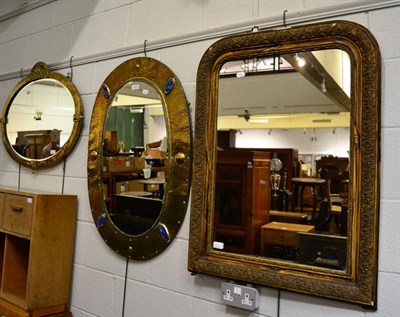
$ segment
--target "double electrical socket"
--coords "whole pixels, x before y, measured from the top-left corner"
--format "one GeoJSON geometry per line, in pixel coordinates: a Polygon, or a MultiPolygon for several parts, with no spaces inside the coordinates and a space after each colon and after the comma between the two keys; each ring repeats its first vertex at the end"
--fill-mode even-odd
{"type": "Polygon", "coordinates": [[[224,304],[252,311],[256,310],[259,306],[259,301],[260,293],[257,288],[245,286],[226,282],[221,283],[222,300],[224,304]]]}

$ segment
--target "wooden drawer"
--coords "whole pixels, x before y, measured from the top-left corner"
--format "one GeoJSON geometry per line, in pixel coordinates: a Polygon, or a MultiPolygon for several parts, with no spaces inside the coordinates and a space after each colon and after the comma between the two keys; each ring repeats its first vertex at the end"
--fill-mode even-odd
{"type": "Polygon", "coordinates": [[[297,248],[299,245],[299,241],[298,232],[315,232],[315,227],[310,225],[306,225],[289,223],[275,222],[271,222],[261,227],[261,254],[264,255],[265,245],[277,245],[295,247],[297,248]]]}
{"type": "Polygon", "coordinates": [[[28,196],[22,196],[11,194],[6,194],[5,198],[3,214],[3,223],[2,228],[7,231],[29,237],[31,233],[32,221],[33,202],[33,198],[28,196]]]}
{"type": "Polygon", "coordinates": [[[298,246],[299,242],[299,240],[297,232],[291,231],[287,231],[284,229],[280,230],[267,230],[264,234],[265,241],[269,244],[277,245],[292,246],[298,246]]]}

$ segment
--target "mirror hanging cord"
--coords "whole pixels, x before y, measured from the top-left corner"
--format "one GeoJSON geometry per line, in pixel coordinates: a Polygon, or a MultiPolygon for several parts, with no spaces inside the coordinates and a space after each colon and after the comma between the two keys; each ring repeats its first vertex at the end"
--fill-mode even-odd
{"type": "Polygon", "coordinates": [[[282,290],[278,289],[278,295],[277,306],[278,304],[277,309],[277,317],[280,317],[280,305],[281,291],[282,290]]]}
{"type": "Polygon", "coordinates": [[[21,164],[19,164],[18,179],[18,188],[17,186],[18,190],[19,191],[20,191],[20,187],[21,177],[21,164]]]}
{"type": "Polygon", "coordinates": [[[125,308],[126,296],[127,280],[128,271],[129,257],[127,257],[126,260],[125,278],[124,283],[123,300],[122,307],[122,317],[124,317],[125,313],[125,308]]]}
{"type": "Polygon", "coordinates": [[[63,174],[62,179],[62,185],[61,194],[64,194],[65,181],[66,167],[66,159],[67,161],[66,157],[64,157],[62,167],[63,174]]]}

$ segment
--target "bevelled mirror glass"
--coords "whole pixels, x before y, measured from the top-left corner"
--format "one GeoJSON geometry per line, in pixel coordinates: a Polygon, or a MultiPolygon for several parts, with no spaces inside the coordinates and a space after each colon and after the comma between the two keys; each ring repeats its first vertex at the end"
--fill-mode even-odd
{"type": "Polygon", "coordinates": [[[130,259],[139,260],[146,260],[162,252],[171,242],[179,230],[186,212],[189,189],[191,165],[191,141],[188,108],[183,88],[175,74],[165,65],[155,59],[147,58],[134,58],[123,63],[113,70],[101,86],[96,99],[91,119],[88,160],[88,179],[90,202],[94,221],[101,236],[114,251],[130,259]]]}
{"type": "Polygon", "coordinates": [[[233,279],[357,303],[376,308],[377,251],[379,198],[380,94],[380,53],[373,36],[362,26],[350,22],[336,21],[325,23],[238,35],[222,39],[210,47],[203,56],[198,69],[194,159],[194,173],[188,269],[193,272],[205,273],[233,279]]]}
{"type": "Polygon", "coordinates": [[[70,79],[59,73],[50,71],[45,63],[39,62],[32,69],[31,73],[20,81],[10,94],[3,109],[2,124],[2,139],[8,153],[18,163],[34,170],[53,166],[62,160],[70,153],[78,139],[84,118],[82,102],[78,91],[70,79]]]}

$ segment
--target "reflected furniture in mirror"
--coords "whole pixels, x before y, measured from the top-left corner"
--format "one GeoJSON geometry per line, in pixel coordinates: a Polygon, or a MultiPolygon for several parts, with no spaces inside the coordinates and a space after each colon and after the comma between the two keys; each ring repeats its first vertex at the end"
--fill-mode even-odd
{"type": "Polygon", "coordinates": [[[122,256],[135,260],[147,260],[159,254],[168,247],[178,232],[185,216],[189,191],[191,164],[191,137],[188,107],[182,85],[177,77],[167,66],[152,58],[133,58],[121,64],[110,73],[101,86],[97,95],[91,119],[88,154],[88,180],[89,196],[93,219],[100,234],[109,247],[122,256]]]}
{"type": "Polygon", "coordinates": [[[270,166],[269,153],[257,151],[232,151],[226,150],[217,152],[215,199],[215,210],[214,217],[215,228],[213,240],[218,246],[217,248],[222,249],[226,251],[247,254],[258,254],[260,249],[260,227],[268,217],[268,207],[270,203],[269,195],[265,195],[270,189],[270,166]]]}
{"type": "Polygon", "coordinates": [[[333,170],[340,170],[344,171],[349,169],[348,168],[349,161],[347,157],[339,157],[330,155],[328,156],[323,156],[318,160],[316,160],[316,167],[318,174],[322,169],[333,170]]]}
{"type": "Polygon", "coordinates": [[[78,90],[69,78],[59,73],[50,71],[45,63],[39,61],[32,69],[30,74],[22,79],[14,88],[8,97],[4,106],[1,121],[2,140],[8,153],[16,162],[33,170],[51,167],[67,157],[77,142],[83,123],[83,105],[78,90]]]}
{"type": "Polygon", "coordinates": [[[31,192],[23,192],[0,187],[0,311],[5,308],[11,316],[42,316],[66,312],[70,297],[70,290],[76,219],[77,197],[73,195],[48,194],[31,192]]]}
{"type": "MultiPolygon", "coordinates": [[[[264,148],[254,147],[256,148],[240,147],[241,150],[263,151],[268,152],[270,156],[276,155],[282,164],[282,168],[278,172],[281,177],[281,186],[282,190],[292,191],[292,183],[291,179],[299,174],[299,166],[298,149],[294,148],[264,148]]],[[[230,129],[232,130],[217,130],[217,144],[218,148],[223,149],[236,149],[236,135],[238,132],[238,130],[230,129]]],[[[287,205],[280,209],[283,210],[289,210],[290,206],[291,205],[287,205]]]]}
{"type": "MultiPolygon", "coordinates": [[[[376,308],[379,194],[380,100],[380,53],[376,41],[367,29],[357,24],[344,21],[329,22],[275,30],[236,35],[218,41],[205,52],[198,68],[193,181],[188,266],[188,271],[219,276],[230,279],[346,301],[376,308]],[[248,253],[223,247],[215,237],[218,230],[217,203],[220,199],[218,162],[219,152],[232,151],[232,131],[236,131],[236,150],[258,150],[262,148],[296,148],[304,138],[310,146],[298,151],[298,172],[290,179],[317,180],[319,193],[308,189],[310,198],[307,206],[306,190],[302,205],[294,205],[290,216],[284,217],[285,210],[271,210],[269,205],[261,223],[256,224],[253,230],[260,231],[260,249],[248,253]],[[337,223],[330,211],[335,203],[324,198],[327,180],[320,177],[316,169],[316,163],[322,156],[342,157],[348,156],[346,197],[339,202],[341,210],[346,210],[346,220],[337,223]],[[217,134],[220,130],[230,132],[224,146],[217,145],[217,134]],[[330,144],[338,150],[314,150],[318,144],[330,144]],[[346,230],[330,230],[331,226],[338,223],[346,226],[346,230]],[[263,133],[254,129],[263,129],[263,133]]],[[[242,202],[248,193],[244,192],[233,197],[242,202]]],[[[270,186],[263,194],[271,197],[270,186]]]]}

